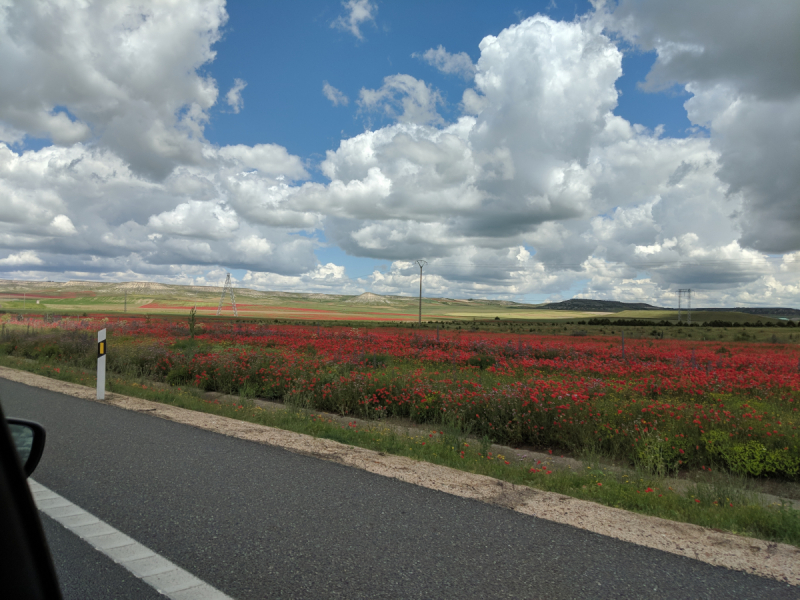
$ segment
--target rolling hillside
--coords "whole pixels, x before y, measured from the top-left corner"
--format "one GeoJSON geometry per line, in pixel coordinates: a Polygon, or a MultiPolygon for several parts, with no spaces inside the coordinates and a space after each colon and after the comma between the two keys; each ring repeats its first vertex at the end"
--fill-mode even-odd
{"type": "MultiPolygon", "coordinates": [[[[220,301],[222,286],[185,286],[148,282],[34,281],[0,280],[0,310],[75,313],[183,314],[195,306],[200,315],[215,316],[220,301]]],[[[412,294],[405,296],[386,296],[367,292],[358,296],[329,294],[281,292],[235,288],[238,317],[329,320],[416,321],[418,317],[418,298],[412,294]]],[[[646,304],[577,298],[561,302],[536,305],[519,303],[506,300],[423,298],[423,319],[468,321],[501,319],[534,321],[590,318],[666,320],[678,321],[678,310],[646,304]]],[[[700,308],[692,310],[692,321],[696,323],[719,321],[750,323],[768,319],[800,319],[800,310],[791,308],[700,308]]],[[[233,315],[229,296],[225,296],[222,313],[225,317],[233,315]]]]}

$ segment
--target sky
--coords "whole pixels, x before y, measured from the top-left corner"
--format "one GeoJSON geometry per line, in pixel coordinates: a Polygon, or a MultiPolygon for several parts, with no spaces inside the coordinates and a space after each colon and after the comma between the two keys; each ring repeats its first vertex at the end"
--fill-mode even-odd
{"type": "Polygon", "coordinates": [[[0,278],[30,280],[152,281],[221,286],[230,271],[238,287],[315,293],[416,295],[422,268],[424,296],[549,302],[578,297],[677,306],[677,290],[691,288],[694,306],[800,306],[800,4],[795,0],[598,0],[389,2],[385,0],[232,1],[212,0],[128,1],[0,0],[0,278]]]}

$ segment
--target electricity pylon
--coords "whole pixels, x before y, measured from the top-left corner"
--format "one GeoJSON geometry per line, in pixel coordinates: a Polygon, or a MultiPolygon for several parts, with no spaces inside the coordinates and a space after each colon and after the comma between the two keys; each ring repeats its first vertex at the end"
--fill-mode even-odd
{"type": "Polygon", "coordinates": [[[679,322],[681,322],[681,312],[682,310],[681,305],[681,301],[684,294],[686,295],[687,299],[687,310],[688,324],[691,324],[691,289],[678,289],[678,304],[679,318],[679,322]]]}
{"type": "Polygon", "coordinates": [[[419,317],[418,321],[421,325],[422,305],[422,270],[424,266],[428,264],[426,260],[417,260],[416,263],[420,269],[419,307],[419,317]]]}
{"type": "Polygon", "coordinates": [[[222,293],[220,301],[216,315],[220,316],[223,305],[225,296],[226,289],[230,291],[231,301],[234,315],[238,317],[234,294],[233,290],[233,286],[231,280],[231,274],[227,272],[227,276],[224,284],[222,293]]]}

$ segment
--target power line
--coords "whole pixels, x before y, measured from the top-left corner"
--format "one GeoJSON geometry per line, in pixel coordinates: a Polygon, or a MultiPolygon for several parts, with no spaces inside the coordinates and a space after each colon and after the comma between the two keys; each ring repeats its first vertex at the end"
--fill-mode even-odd
{"type": "MultiPolygon", "coordinates": [[[[757,262],[741,259],[691,259],[671,261],[655,261],[628,263],[616,261],[604,261],[603,264],[609,267],[615,267],[635,269],[641,269],[668,267],[683,268],[697,266],[742,266],[756,268],[763,267],[763,262],[778,261],[783,257],[762,257],[757,262]]],[[[435,261],[429,265],[433,268],[445,267],[466,269],[479,268],[496,270],[519,271],[537,270],[541,268],[550,269],[578,269],[586,266],[586,261],[578,263],[566,263],[538,262],[526,265],[517,263],[513,264],[481,263],[459,263],[439,262],[435,261]]],[[[378,269],[372,269],[371,271],[350,277],[357,278],[371,275],[378,269]]]]}

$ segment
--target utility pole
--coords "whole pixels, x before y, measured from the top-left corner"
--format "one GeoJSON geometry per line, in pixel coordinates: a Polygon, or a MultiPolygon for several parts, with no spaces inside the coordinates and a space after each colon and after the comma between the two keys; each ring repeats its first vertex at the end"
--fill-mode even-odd
{"type": "Polygon", "coordinates": [[[420,274],[419,297],[419,316],[418,321],[421,325],[422,305],[422,271],[424,266],[428,264],[426,260],[417,260],[416,263],[420,269],[420,274]]]}
{"type": "Polygon", "coordinates": [[[124,299],[124,313],[127,313],[127,289],[125,290],[124,299]]]}

